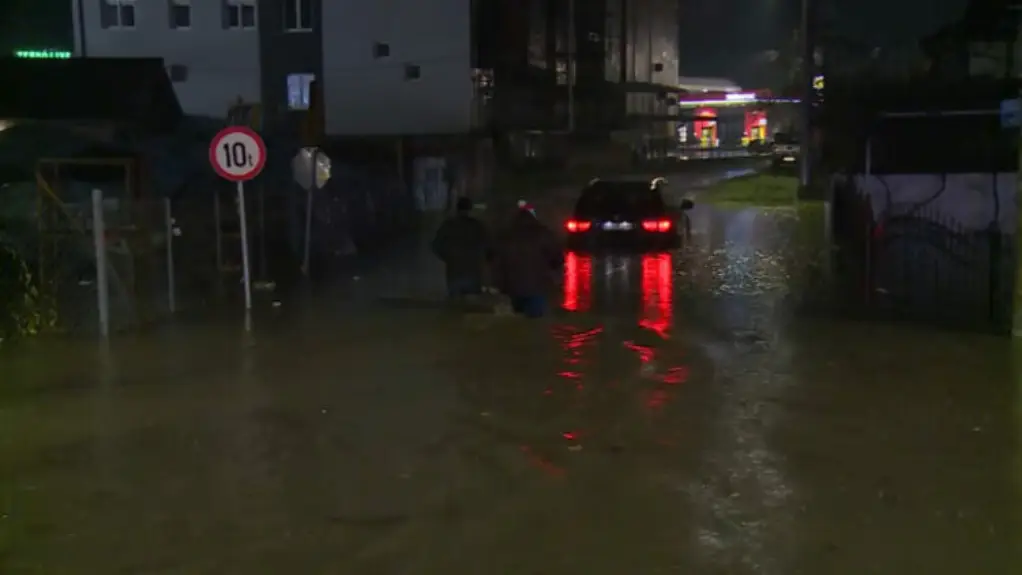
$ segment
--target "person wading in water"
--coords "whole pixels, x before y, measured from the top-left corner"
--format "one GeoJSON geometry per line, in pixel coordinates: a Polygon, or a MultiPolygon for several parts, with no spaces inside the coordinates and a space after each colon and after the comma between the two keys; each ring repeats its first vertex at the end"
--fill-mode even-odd
{"type": "Polygon", "coordinates": [[[563,249],[556,234],[537,219],[534,209],[523,201],[519,201],[518,210],[509,227],[501,237],[497,245],[494,270],[498,286],[511,300],[512,307],[516,313],[531,318],[543,317],[548,310],[548,295],[555,286],[555,273],[563,263],[563,249]]]}
{"type": "Polygon", "coordinates": [[[490,236],[484,224],[471,215],[474,205],[471,199],[463,197],[458,199],[456,206],[456,214],[442,224],[432,242],[432,251],[446,265],[446,278],[448,294],[452,299],[482,294],[484,286],[484,272],[492,254],[490,236]]]}

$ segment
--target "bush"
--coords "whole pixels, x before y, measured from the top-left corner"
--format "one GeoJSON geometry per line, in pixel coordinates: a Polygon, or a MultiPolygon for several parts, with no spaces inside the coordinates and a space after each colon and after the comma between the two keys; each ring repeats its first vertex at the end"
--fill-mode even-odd
{"type": "Polygon", "coordinates": [[[26,260],[12,247],[4,243],[0,243],[0,345],[18,338],[35,335],[56,325],[56,309],[51,300],[42,294],[36,278],[32,273],[26,260]]]}

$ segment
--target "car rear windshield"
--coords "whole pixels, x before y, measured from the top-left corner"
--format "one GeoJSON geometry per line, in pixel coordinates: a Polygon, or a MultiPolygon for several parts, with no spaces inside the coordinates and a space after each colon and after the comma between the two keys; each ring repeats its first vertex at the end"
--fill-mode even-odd
{"type": "Polygon", "coordinates": [[[595,217],[656,215],[662,213],[665,209],[664,202],[659,190],[651,189],[648,183],[639,182],[629,183],[595,183],[584,190],[576,206],[576,215],[595,217]]]}

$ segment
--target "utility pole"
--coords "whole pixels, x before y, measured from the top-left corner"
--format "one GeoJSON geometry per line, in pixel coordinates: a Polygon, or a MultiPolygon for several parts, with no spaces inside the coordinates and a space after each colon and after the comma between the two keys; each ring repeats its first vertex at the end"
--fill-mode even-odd
{"type": "Polygon", "coordinates": [[[812,184],[813,176],[812,172],[816,154],[813,138],[812,123],[814,88],[816,41],[816,26],[814,4],[815,0],[801,0],[801,25],[800,29],[802,60],[801,78],[802,92],[800,103],[801,112],[800,117],[801,146],[799,194],[803,198],[812,184]]]}
{"type": "Polygon", "coordinates": [[[575,130],[575,92],[576,70],[576,57],[577,53],[576,40],[576,25],[575,21],[576,11],[576,0],[568,0],[568,26],[567,31],[568,39],[568,60],[566,64],[567,84],[567,102],[568,124],[568,132],[572,134],[575,130]]]}

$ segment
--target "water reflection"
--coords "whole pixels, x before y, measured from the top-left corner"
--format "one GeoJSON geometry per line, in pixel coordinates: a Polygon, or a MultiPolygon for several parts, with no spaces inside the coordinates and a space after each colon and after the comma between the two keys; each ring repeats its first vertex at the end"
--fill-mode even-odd
{"type": "Polygon", "coordinates": [[[601,307],[614,307],[638,297],[638,325],[667,338],[673,319],[674,263],[672,253],[644,254],[640,256],[609,256],[596,261],[591,254],[568,252],[565,259],[562,301],[562,306],[566,311],[581,313],[591,311],[594,305],[593,276],[598,272],[603,278],[599,296],[601,307]],[[639,278],[633,278],[637,267],[639,271],[639,278]],[[640,266],[634,266],[635,258],[640,260],[640,266]],[[637,294],[634,290],[636,283],[640,288],[637,294]]]}
{"type": "Polygon", "coordinates": [[[588,311],[591,301],[592,273],[592,258],[588,255],[569,252],[565,256],[563,291],[563,308],[568,311],[575,312],[583,312],[588,311]]]}
{"type": "Polygon", "coordinates": [[[652,255],[644,255],[642,261],[642,311],[639,323],[640,326],[655,332],[664,338],[668,338],[668,333],[673,317],[673,268],[671,255],[667,253],[652,255]]]}

